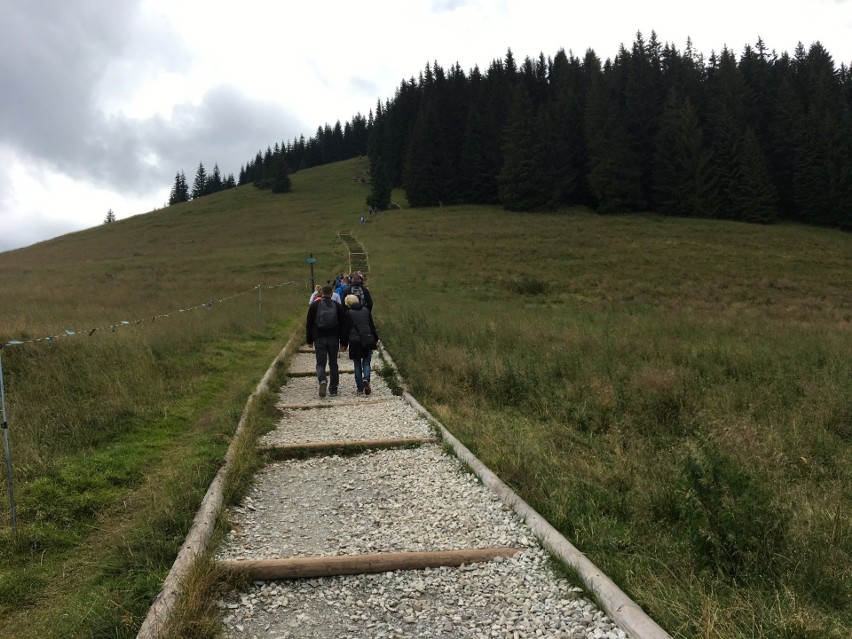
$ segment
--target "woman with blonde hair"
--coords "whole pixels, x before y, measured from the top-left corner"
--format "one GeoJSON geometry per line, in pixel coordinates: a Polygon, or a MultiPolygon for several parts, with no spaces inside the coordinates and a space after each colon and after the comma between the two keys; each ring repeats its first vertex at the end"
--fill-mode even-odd
{"type": "Polygon", "coordinates": [[[356,386],[358,394],[370,395],[371,391],[370,382],[371,369],[370,368],[372,352],[379,341],[369,307],[362,305],[357,295],[351,294],[345,297],[345,303],[348,310],[345,315],[344,335],[348,335],[349,358],[353,361],[356,386]]]}

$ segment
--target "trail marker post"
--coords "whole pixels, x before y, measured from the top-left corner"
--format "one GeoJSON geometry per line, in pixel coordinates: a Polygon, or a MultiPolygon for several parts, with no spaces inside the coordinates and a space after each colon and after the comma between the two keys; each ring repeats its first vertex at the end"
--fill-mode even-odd
{"type": "Polygon", "coordinates": [[[2,413],[0,413],[0,417],[2,417],[2,429],[4,434],[5,456],[10,504],[11,522],[13,533],[16,533],[16,515],[14,497],[10,447],[8,431],[8,424],[6,411],[5,392],[2,363],[2,349],[4,345],[0,342],[0,407],[2,407],[2,413]]]}
{"type": "Polygon", "coordinates": [[[315,286],[314,275],[314,265],[317,261],[317,258],[314,257],[312,252],[309,257],[304,259],[305,263],[310,265],[311,290],[313,290],[315,286]]]}

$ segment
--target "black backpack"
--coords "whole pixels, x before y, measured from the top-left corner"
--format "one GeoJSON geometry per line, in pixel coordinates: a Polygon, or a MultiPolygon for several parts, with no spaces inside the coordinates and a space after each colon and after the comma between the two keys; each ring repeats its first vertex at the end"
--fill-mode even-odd
{"type": "Polygon", "coordinates": [[[350,288],[350,294],[354,295],[359,298],[359,302],[363,307],[365,304],[365,297],[364,290],[361,285],[352,285],[350,288]]]}
{"type": "Polygon", "coordinates": [[[321,330],[328,330],[338,327],[338,317],[337,308],[335,302],[328,298],[323,297],[318,303],[316,315],[316,327],[321,330]]]}

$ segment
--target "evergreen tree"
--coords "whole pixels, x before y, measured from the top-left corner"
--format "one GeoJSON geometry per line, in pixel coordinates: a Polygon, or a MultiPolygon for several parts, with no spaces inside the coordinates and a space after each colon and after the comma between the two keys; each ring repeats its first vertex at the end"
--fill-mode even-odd
{"type": "Polygon", "coordinates": [[[382,158],[378,157],[375,163],[371,163],[371,192],[367,199],[367,205],[381,210],[385,210],[390,206],[392,191],[392,187],[387,173],[384,168],[384,164],[382,158]]]}
{"type": "Polygon", "coordinates": [[[117,219],[116,218],[115,214],[111,208],[108,211],[104,220],[104,224],[108,224],[113,222],[117,219]]]}
{"type": "Polygon", "coordinates": [[[201,197],[206,194],[207,184],[207,175],[203,163],[199,163],[192,190],[192,199],[196,199],[201,197]]]}
{"type": "Polygon", "coordinates": [[[589,164],[588,184],[597,202],[598,211],[605,213],[638,210],[644,206],[640,179],[641,175],[637,160],[632,151],[628,134],[623,119],[615,101],[610,95],[604,75],[598,72],[593,74],[587,101],[585,117],[589,164]]]}
{"type": "Polygon", "coordinates": [[[179,171],[175,177],[175,182],[170,192],[169,205],[185,202],[189,200],[189,190],[185,175],[183,171],[179,171]]]}
{"type": "Polygon", "coordinates": [[[689,99],[679,100],[673,89],[667,101],[657,142],[654,160],[654,196],[658,211],[665,214],[691,216],[708,216],[712,214],[713,196],[712,174],[709,169],[710,157],[704,148],[702,132],[694,109],[689,99]]]}
{"type": "Polygon", "coordinates": [[[534,118],[530,115],[534,111],[532,101],[523,85],[516,87],[515,96],[510,114],[503,146],[503,166],[498,178],[500,200],[504,207],[510,210],[533,210],[552,206],[550,186],[552,182],[550,168],[547,163],[542,135],[542,121],[541,108],[534,118]]]}
{"type": "Polygon", "coordinates": [[[271,188],[274,193],[285,193],[291,191],[291,182],[288,171],[286,160],[283,154],[279,153],[274,161],[271,188]]]}
{"type": "Polygon", "coordinates": [[[214,164],[214,169],[207,181],[206,192],[208,194],[214,193],[222,190],[223,186],[220,170],[218,164],[214,164]]]}
{"type": "Polygon", "coordinates": [[[766,162],[755,133],[752,129],[748,127],[741,142],[738,157],[738,165],[736,185],[734,196],[734,205],[738,213],[736,217],[748,222],[761,223],[771,223],[777,219],[777,196],[766,166],[766,162]]]}

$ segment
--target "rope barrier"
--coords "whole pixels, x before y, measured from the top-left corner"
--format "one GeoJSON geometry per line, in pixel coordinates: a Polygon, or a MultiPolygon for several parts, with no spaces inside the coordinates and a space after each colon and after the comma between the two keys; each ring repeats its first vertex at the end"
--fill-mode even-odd
{"type": "Polygon", "coordinates": [[[181,308],[167,313],[163,313],[135,320],[122,320],[112,324],[98,327],[83,329],[65,329],[64,333],[27,340],[11,339],[6,342],[0,342],[0,350],[5,346],[18,346],[46,342],[51,343],[54,339],[84,334],[91,336],[96,332],[110,330],[114,332],[121,327],[140,324],[148,321],[152,322],[161,318],[170,318],[172,315],[189,312],[204,308],[211,310],[214,304],[219,304],[250,293],[256,291],[260,294],[263,289],[269,290],[286,286],[297,282],[293,280],[272,285],[259,285],[241,292],[224,297],[218,300],[212,300],[187,308],[181,308]]]}

